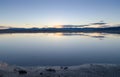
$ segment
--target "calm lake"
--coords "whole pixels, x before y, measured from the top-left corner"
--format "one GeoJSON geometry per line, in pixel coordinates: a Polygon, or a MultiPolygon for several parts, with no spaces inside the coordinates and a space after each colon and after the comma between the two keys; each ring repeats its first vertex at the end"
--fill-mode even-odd
{"type": "Polygon", "coordinates": [[[11,34],[0,34],[0,60],[9,64],[27,66],[35,66],[58,65],[68,65],[66,66],[73,65],[77,65],[89,63],[109,63],[120,64],[120,36],[119,34],[115,34],[97,33],[15,33],[11,34]]]}

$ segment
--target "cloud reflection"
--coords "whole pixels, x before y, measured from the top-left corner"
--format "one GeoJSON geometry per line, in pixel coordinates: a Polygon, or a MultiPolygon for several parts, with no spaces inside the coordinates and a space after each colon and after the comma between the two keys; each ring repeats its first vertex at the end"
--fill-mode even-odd
{"type": "Polygon", "coordinates": [[[54,33],[54,36],[82,36],[89,37],[102,39],[106,37],[106,34],[104,33],[84,33],[80,32],[82,33],[78,32],[80,33],[54,33]]]}

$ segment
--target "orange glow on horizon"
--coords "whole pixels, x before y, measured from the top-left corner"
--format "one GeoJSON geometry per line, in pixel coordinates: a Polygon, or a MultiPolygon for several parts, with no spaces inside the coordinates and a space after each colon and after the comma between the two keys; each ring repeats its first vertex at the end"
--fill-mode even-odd
{"type": "Polygon", "coordinates": [[[54,25],[56,26],[52,26],[55,28],[62,28],[62,25],[54,25]]]}

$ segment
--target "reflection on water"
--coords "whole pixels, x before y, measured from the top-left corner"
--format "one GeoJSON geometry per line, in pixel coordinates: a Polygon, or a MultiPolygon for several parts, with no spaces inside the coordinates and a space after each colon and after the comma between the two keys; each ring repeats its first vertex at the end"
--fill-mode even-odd
{"type": "MultiPolygon", "coordinates": [[[[106,37],[107,36],[113,35],[113,34],[101,33],[55,33],[52,35],[57,36],[85,36],[90,37],[97,38],[101,39],[106,37]]],[[[119,34],[114,34],[114,35],[118,35],[119,38],[119,34]]]]}
{"type": "Polygon", "coordinates": [[[97,33],[26,33],[17,33],[15,34],[0,34],[0,61],[3,61],[11,64],[22,65],[63,65],[77,65],[87,63],[116,63],[114,64],[120,63],[119,59],[120,57],[120,36],[119,34],[115,34],[97,33]]]}
{"type": "Polygon", "coordinates": [[[105,34],[103,33],[55,33],[55,35],[60,36],[85,36],[97,38],[105,38],[105,34]]]}

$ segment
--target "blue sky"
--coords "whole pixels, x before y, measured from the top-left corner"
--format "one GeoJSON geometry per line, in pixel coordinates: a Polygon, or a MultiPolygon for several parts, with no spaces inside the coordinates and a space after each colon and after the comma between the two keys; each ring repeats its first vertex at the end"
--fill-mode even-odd
{"type": "Polygon", "coordinates": [[[55,25],[72,24],[87,24],[93,22],[97,22],[101,20],[103,20],[106,22],[114,24],[120,24],[120,0],[0,0],[0,25],[3,26],[36,26],[51,25],[55,25]]]}

